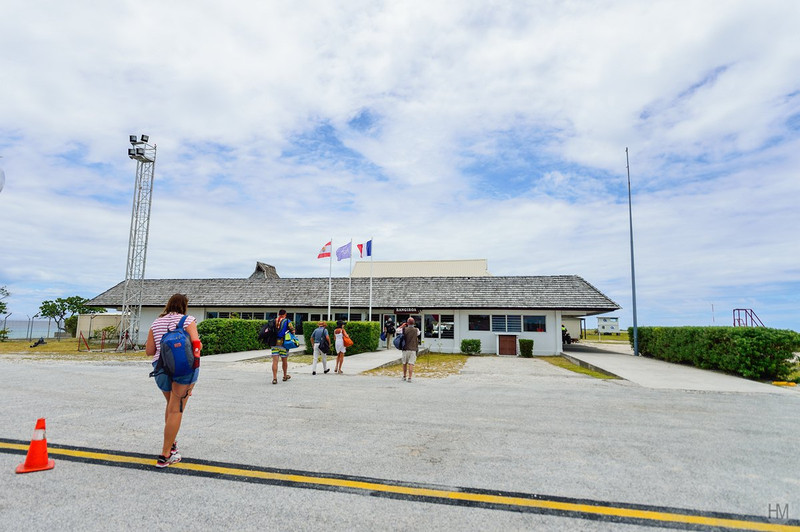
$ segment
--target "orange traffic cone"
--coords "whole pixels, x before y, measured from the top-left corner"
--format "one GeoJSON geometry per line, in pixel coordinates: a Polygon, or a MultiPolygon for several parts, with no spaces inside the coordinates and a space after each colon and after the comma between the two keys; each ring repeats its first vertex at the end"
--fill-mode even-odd
{"type": "Polygon", "coordinates": [[[45,433],[45,419],[41,418],[37,420],[35,429],[25,462],[16,468],[16,473],[23,473],[46,470],[54,468],[54,460],[48,458],[47,445],[45,433]]]}

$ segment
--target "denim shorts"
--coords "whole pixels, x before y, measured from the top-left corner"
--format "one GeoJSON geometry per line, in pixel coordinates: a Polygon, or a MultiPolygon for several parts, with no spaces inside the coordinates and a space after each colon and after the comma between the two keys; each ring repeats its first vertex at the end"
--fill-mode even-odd
{"type": "MultiPolygon", "coordinates": [[[[159,389],[164,392],[171,392],[173,381],[179,384],[187,385],[190,384],[194,384],[198,380],[200,368],[195,368],[192,373],[179,377],[173,378],[166,374],[163,368],[159,368],[154,374],[155,381],[159,389]]],[[[154,371],[157,364],[157,360],[153,365],[154,371]]]]}

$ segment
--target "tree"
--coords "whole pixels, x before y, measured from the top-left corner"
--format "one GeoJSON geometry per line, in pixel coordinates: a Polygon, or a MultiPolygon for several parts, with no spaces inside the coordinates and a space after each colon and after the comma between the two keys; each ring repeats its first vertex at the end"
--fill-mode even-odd
{"type": "Polygon", "coordinates": [[[72,296],[65,298],[58,298],[53,301],[48,300],[43,302],[40,307],[40,315],[55,320],[58,330],[65,330],[64,321],[68,318],[78,314],[95,314],[105,312],[105,308],[85,306],[88,299],[77,296],[72,296]]]}
{"type": "Polygon", "coordinates": [[[0,287],[0,314],[6,314],[7,310],[7,303],[1,301],[10,295],[8,291],[5,286],[2,287],[0,287]]]}

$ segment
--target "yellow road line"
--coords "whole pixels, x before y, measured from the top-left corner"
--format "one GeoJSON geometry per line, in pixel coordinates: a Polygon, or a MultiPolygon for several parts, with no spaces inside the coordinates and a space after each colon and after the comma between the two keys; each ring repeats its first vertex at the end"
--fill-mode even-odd
{"type": "MultiPolygon", "coordinates": [[[[181,462],[170,466],[170,468],[209,474],[277,481],[292,484],[314,485],[363,491],[396,494],[423,499],[440,499],[519,508],[537,508],[567,513],[576,513],[593,516],[678,524],[734,529],[768,531],[800,531],[800,526],[751,520],[687,514],[665,511],[638,509],[553,500],[478,493],[399,485],[390,483],[274,472],[188,462],[181,462]]],[[[151,466],[155,464],[153,459],[100,452],[56,448],[48,448],[49,454],[67,456],[90,460],[151,466]]],[[[0,448],[27,451],[28,445],[0,442],[0,448]]]]}

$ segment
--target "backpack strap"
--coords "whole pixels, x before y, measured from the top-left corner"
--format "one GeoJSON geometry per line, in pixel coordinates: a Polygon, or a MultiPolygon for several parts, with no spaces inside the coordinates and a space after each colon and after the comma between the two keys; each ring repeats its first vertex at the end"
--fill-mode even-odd
{"type": "Polygon", "coordinates": [[[174,329],[171,330],[183,329],[184,328],[184,324],[186,320],[188,317],[188,315],[183,315],[183,316],[174,329]]]}

